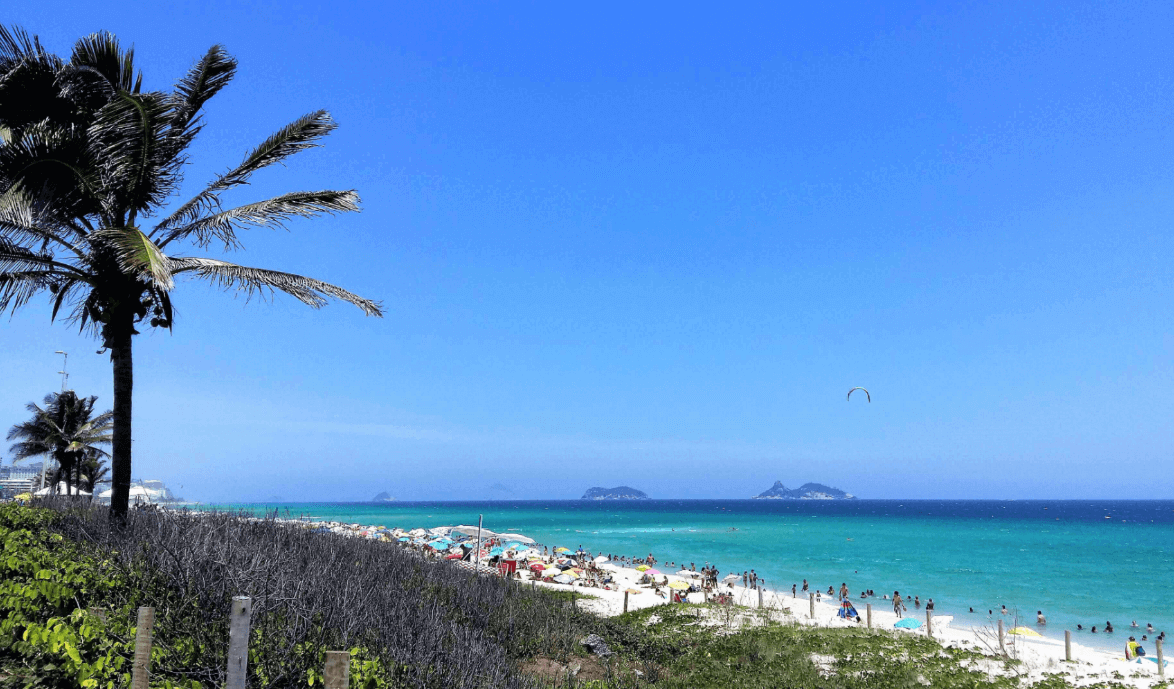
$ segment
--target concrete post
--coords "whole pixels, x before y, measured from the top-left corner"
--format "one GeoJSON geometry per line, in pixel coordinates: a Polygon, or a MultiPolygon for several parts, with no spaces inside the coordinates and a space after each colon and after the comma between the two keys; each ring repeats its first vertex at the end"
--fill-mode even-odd
{"type": "Polygon", "coordinates": [[[1163,643],[1161,639],[1155,639],[1157,662],[1160,679],[1165,679],[1164,659],[1163,654],[1163,643]]]}
{"type": "Polygon", "coordinates": [[[150,660],[155,609],[151,607],[138,607],[131,683],[132,689],[148,689],[149,683],[150,660]]]}
{"type": "Polygon", "coordinates": [[[231,604],[229,635],[230,634],[227,664],[226,689],[245,689],[246,685],[248,656],[248,646],[251,625],[252,603],[250,597],[233,597],[231,604]]]}
{"type": "Polygon", "coordinates": [[[815,618],[815,593],[809,593],[809,617],[814,620],[815,618]]]}
{"type": "Polygon", "coordinates": [[[1065,632],[1065,662],[1072,662],[1071,637],[1071,631],[1067,630],[1065,632]]]}
{"type": "Polygon", "coordinates": [[[1001,618],[998,622],[998,637],[999,647],[1001,651],[1005,651],[1005,640],[1004,623],[1001,618]]]}
{"type": "Polygon", "coordinates": [[[933,614],[932,610],[926,610],[926,629],[928,638],[933,638],[933,633],[932,620],[933,614]]]}

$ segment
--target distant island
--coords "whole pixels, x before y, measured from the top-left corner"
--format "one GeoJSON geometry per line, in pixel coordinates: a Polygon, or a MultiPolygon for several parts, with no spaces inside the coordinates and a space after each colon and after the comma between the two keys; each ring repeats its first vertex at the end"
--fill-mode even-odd
{"type": "Polygon", "coordinates": [[[371,502],[390,502],[395,501],[395,498],[390,496],[387,492],[381,492],[372,498],[371,502]]]}
{"type": "Polygon", "coordinates": [[[807,483],[796,489],[788,489],[780,481],[776,481],[772,487],[756,496],[752,499],[779,499],[802,500],[848,500],[855,499],[855,496],[842,490],[817,483],[807,483]]]}
{"type": "Polygon", "coordinates": [[[588,489],[581,499],[588,500],[618,500],[649,499],[647,494],[642,491],[626,486],[621,486],[613,488],[592,487],[588,489]]]}

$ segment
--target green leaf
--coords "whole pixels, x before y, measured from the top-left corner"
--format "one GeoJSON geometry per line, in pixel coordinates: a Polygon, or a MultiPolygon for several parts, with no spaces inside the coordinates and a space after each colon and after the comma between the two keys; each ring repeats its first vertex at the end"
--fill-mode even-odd
{"type": "Polygon", "coordinates": [[[171,290],[174,286],[169,261],[163,253],[145,234],[135,227],[106,229],[94,233],[93,238],[107,243],[114,248],[120,267],[126,272],[151,281],[162,290],[171,290]]]}

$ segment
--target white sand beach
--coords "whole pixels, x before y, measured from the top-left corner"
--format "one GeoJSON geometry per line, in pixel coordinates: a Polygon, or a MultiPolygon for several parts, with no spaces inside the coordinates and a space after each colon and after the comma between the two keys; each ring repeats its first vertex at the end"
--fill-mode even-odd
{"type": "Polygon", "coordinates": [[[1151,687],[1159,678],[1153,639],[1145,643],[1149,656],[1140,660],[1125,660],[1124,647],[1129,630],[1119,630],[1122,648],[1120,654],[1092,648],[1074,641],[1071,645],[1072,663],[1065,661],[1064,641],[1012,631],[1012,619],[1007,618],[1001,644],[996,621],[984,619],[982,623],[962,622],[948,615],[932,616],[932,633],[927,627],[926,610],[907,611],[902,617],[916,620],[918,626],[910,630],[893,626],[901,619],[893,610],[891,600],[876,597],[849,599],[862,620],[858,622],[840,617],[841,601],[822,595],[814,603],[806,593],[751,588],[741,585],[741,578],[728,578],[710,592],[702,590],[700,573],[682,570],[661,572],[656,564],[649,571],[581,553],[565,584],[549,581],[556,567],[567,567],[575,556],[566,549],[561,553],[546,553],[539,544],[518,544],[516,549],[507,549],[509,540],[531,541],[520,534],[498,534],[484,529],[480,566],[469,560],[457,559],[459,553],[467,554],[477,527],[444,527],[408,530],[292,519],[289,523],[348,536],[377,539],[418,550],[428,556],[453,558],[455,565],[474,569],[487,576],[504,576],[501,570],[490,564],[494,553],[516,559],[517,572],[509,575],[523,585],[583,594],[575,605],[601,616],[616,616],[625,611],[667,605],[673,592],[684,602],[696,604],[722,602],[711,607],[707,617],[712,624],[738,628],[772,622],[825,627],[867,627],[867,605],[872,604],[872,628],[882,633],[930,635],[944,646],[968,649],[986,655],[990,660],[975,668],[993,675],[1016,674],[1029,681],[1040,681],[1048,674],[1067,672],[1069,681],[1081,686],[1112,680],[1142,689],[1151,687]],[[1012,670],[1003,658],[1019,660],[1012,670]]]}

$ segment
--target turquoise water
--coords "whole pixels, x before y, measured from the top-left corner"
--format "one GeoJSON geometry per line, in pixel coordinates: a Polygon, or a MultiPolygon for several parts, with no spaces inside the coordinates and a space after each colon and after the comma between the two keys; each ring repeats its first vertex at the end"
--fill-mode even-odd
{"type": "Polygon", "coordinates": [[[1042,609],[1050,621],[1045,635],[1059,637],[1080,622],[1087,628],[1112,620],[1116,634],[1080,634],[1075,638],[1085,645],[1118,648],[1131,633],[1139,637],[1145,631],[1129,629],[1132,620],[1174,632],[1174,612],[1169,599],[1174,586],[1174,501],[834,501],[571,501],[301,504],[236,506],[255,510],[276,508],[331,520],[407,528],[476,523],[480,513],[487,529],[525,534],[548,546],[584,547],[597,553],[642,557],[652,552],[661,563],[714,563],[723,574],[755,568],[770,589],[790,591],[791,584],[808,579],[814,591],[847,582],[856,600],[863,589],[935,599],[938,614],[955,615],[956,624],[984,624],[1003,604],[1034,625],[1035,611],[1042,609]]]}

